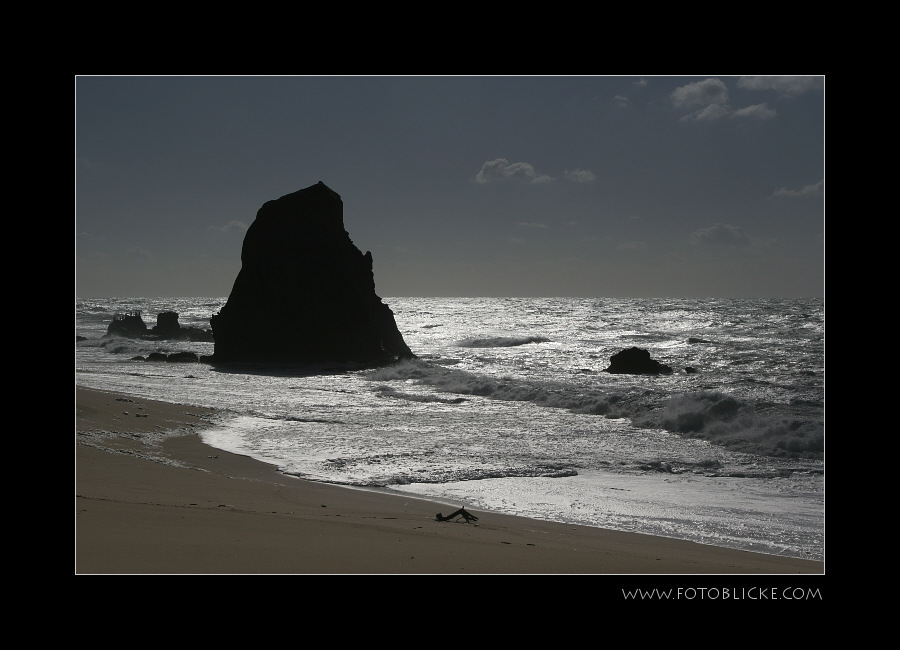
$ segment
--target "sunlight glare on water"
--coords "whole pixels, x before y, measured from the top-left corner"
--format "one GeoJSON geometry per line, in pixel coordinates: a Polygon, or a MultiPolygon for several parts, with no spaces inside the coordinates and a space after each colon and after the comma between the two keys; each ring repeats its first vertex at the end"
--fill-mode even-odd
{"type": "Polygon", "coordinates": [[[379,369],[317,371],[132,361],[153,351],[213,353],[213,344],[102,338],[113,313],[140,308],[148,321],[174,306],[183,325],[201,326],[225,299],[123,299],[80,301],[77,312],[76,383],[137,396],[220,409],[225,415],[201,436],[212,446],[275,464],[283,472],[306,479],[428,497],[442,503],[565,522],[643,532],[798,557],[822,558],[824,550],[824,312],[820,301],[721,301],[705,300],[386,298],[406,341],[419,359],[379,369]],[[612,354],[634,345],[673,368],[670,376],[613,375],[604,371],[612,354]]]}

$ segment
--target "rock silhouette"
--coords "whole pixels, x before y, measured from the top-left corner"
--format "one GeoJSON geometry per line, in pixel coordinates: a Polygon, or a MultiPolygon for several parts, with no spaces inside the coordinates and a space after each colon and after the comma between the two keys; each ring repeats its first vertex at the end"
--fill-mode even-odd
{"type": "Polygon", "coordinates": [[[633,347],[622,351],[610,357],[610,366],[605,369],[605,372],[617,374],[672,374],[672,368],[652,359],[649,351],[635,347],[633,347]]]}
{"type": "Polygon", "coordinates": [[[211,330],[205,330],[194,327],[182,327],[178,321],[179,316],[177,312],[170,311],[160,312],[157,317],[157,324],[152,328],[147,327],[139,310],[115,314],[103,338],[115,336],[130,338],[138,338],[148,340],[176,340],[213,342],[213,334],[211,330]]]}
{"type": "Polygon", "coordinates": [[[141,311],[133,311],[114,315],[112,322],[108,325],[107,332],[103,337],[116,336],[120,336],[128,338],[139,338],[147,334],[148,329],[141,316],[141,311]]]}
{"type": "Polygon", "coordinates": [[[241,258],[242,266],[226,304],[210,319],[215,341],[214,363],[242,362],[302,364],[329,362],[350,362],[377,364],[415,357],[404,341],[390,309],[375,292],[371,252],[364,254],[354,245],[344,227],[342,198],[320,181],[315,185],[267,202],[259,210],[244,239],[241,258]]]}

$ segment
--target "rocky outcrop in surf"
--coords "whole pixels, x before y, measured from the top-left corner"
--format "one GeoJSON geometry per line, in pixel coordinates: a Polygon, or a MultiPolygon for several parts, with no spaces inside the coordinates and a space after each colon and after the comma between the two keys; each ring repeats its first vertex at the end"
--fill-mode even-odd
{"type": "Polygon", "coordinates": [[[108,327],[104,338],[116,336],[148,340],[178,340],[200,342],[213,342],[213,331],[192,327],[183,327],[178,323],[179,314],[172,311],[160,312],[157,317],[157,324],[152,328],[148,328],[141,315],[140,310],[115,314],[112,321],[108,327]]]}
{"type": "Polygon", "coordinates": [[[652,359],[649,351],[635,347],[633,347],[622,351],[610,357],[610,366],[605,369],[605,372],[617,374],[650,374],[655,375],[672,373],[672,368],[666,365],[652,359]]]}
{"type": "Polygon", "coordinates": [[[329,362],[352,362],[378,364],[415,357],[403,339],[390,309],[375,292],[372,254],[364,254],[354,245],[344,227],[342,198],[320,181],[315,185],[264,203],[245,236],[241,255],[242,265],[226,304],[210,319],[215,341],[214,363],[247,362],[255,363],[306,364],[329,362]]]}
{"type": "Polygon", "coordinates": [[[132,361],[166,362],[183,363],[199,362],[202,360],[199,355],[193,352],[178,352],[169,354],[158,352],[154,352],[144,357],[139,355],[131,358],[132,361]]]}

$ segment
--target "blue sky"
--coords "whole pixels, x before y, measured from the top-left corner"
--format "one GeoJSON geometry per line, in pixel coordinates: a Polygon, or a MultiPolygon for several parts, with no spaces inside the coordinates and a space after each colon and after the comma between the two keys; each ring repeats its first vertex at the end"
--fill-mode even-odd
{"type": "Polygon", "coordinates": [[[322,181],[343,197],[345,227],[360,251],[373,253],[376,291],[381,296],[788,297],[824,297],[825,159],[824,76],[678,76],[361,76],[75,76],[75,296],[227,296],[238,273],[243,235],[263,203],[322,181]]]}

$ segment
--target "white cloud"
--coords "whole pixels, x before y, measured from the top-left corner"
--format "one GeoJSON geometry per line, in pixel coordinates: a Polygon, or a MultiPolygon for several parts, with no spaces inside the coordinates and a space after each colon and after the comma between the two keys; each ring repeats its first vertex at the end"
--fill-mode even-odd
{"type": "Polygon", "coordinates": [[[762,103],[733,111],[730,117],[737,118],[742,118],[771,119],[775,117],[776,111],[769,108],[767,103],[762,103]]]}
{"type": "Polygon", "coordinates": [[[565,178],[571,181],[581,183],[592,183],[595,179],[595,174],[589,170],[576,169],[571,171],[566,170],[565,174],[565,178]]]}
{"type": "Polygon", "coordinates": [[[631,100],[627,97],[619,95],[615,95],[613,99],[613,103],[620,108],[629,108],[631,105],[631,100]]]}
{"type": "Polygon", "coordinates": [[[815,184],[807,185],[798,190],[793,190],[785,188],[778,189],[772,196],[781,196],[794,198],[813,197],[822,196],[824,191],[824,179],[815,184]]]}
{"type": "Polygon", "coordinates": [[[513,180],[535,183],[545,183],[555,180],[547,175],[538,173],[531,164],[522,162],[512,163],[502,157],[494,160],[485,162],[475,178],[477,183],[484,184],[513,180]]]}
{"type": "Polygon", "coordinates": [[[751,240],[740,227],[717,223],[712,226],[707,228],[701,228],[690,235],[690,241],[696,245],[707,245],[746,246],[751,244],[751,240]]]}
{"type": "Polygon", "coordinates": [[[775,117],[776,112],[765,103],[758,104],[734,110],[728,103],[729,95],[727,87],[724,82],[716,78],[709,78],[702,81],[696,82],[677,88],[671,95],[671,100],[676,107],[683,108],[701,107],[681,118],[681,121],[711,121],[728,117],[738,118],[770,119],[775,117]]]}
{"type": "Polygon", "coordinates": [[[135,258],[144,260],[155,264],[156,260],[155,256],[152,252],[142,248],[138,247],[134,247],[127,249],[126,254],[131,258],[135,258]]]}
{"type": "Polygon", "coordinates": [[[76,232],[76,238],[84,241],[91,242],[104,242],[106,237],[94,235],[93,233],[87,232],[76,232]]]}
{"type": "Polygon", "coordinates": [[[248,230],[248,225],[242,221],[236,220],[232,220],[220,227],[214,226],[209,226],[209,229],[224,232],[242,232],[248,230]]]}
{"type": "MultiPolygon", "coordinates": [[[[485,162],[475,178],[477,183],[482,184],[510,181],[516,181],[532,183],[548,183],[557,180],[548,175],[537,172],[531,164],[522,162],[514,163],[509,163],[507,159],[499,158],[494,160],[485,162]]],[[[565,170],[564,176],[567,180],[578,183],[592,183],[597,178],[592,171],[584,169],[565,170]]]]}
{"type": "Polygon", "coordinates": [[[545,224],[534,222],[519,222],[517,225],[521,227],[534,228],[548,228],[545,224]]]}
{"type": "Polygon", "coordinates": [[[719,104],[711,104],[703,108],[681,118],[681,121],[711,121],[727,117],[732,114],[731,110],[727,105],[719,104]]]}
{"type": "Polygon", "coordinates": [[[681,86],[671,93],[671,98],[674,104],[679,107],[688,107],[728,103],[728,89],[722,81],[716,78],[709,78],[704,80],[681,86]]]}
{"type": "Polygon", "coordinates": [[[751,76],[749,77],[741,77],[738,82],[739,87],[751,90],[774,90],[787,94],[796,94],[823,87],[823,80],[822,76],[751,76]]]}

